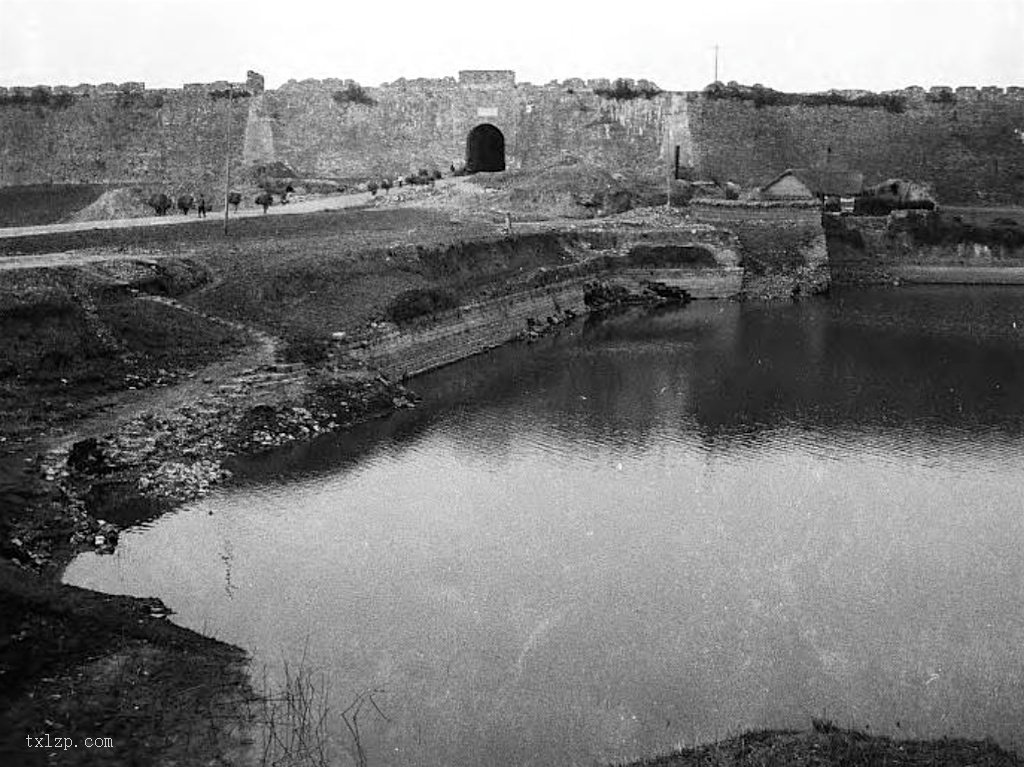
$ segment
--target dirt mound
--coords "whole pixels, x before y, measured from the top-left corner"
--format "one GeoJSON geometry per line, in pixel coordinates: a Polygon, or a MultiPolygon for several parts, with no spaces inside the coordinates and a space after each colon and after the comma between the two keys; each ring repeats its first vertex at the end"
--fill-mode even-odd
{"type": "Polygon", "coordinates": [[[248,173],[255,184],[264,178],[295,179],[300,178],[300,175],[296,170],[286,163],[278,161],[274,161],[269,163],[253,165],[248,169],[248,173]]]}
{"type": "Polygon", "coordinates": [[[540,217],[588,218],[621,212],[630,209],[633,197],[628,189],[610,173],[599,167],[582,164],[568,164],[551,167],[539,172],[510,171],[473,177],[473,183],[502,192],[508,208],[517,213],[540,217]]]}
{"type": "Polygon", "coordinates": [[[143,217],[155,215],[153,209],[145,203],[150,193],[139,187],[113,189],[105,192],[91,204],[67,217],[66,222],[79,222],[143,217]]]}
{"type": "Polygon", "coordinates": [[[0,188],[0,227],[12,227],[45,225],[59,222],[76,211],[93,202],[104,192],[104,186],[96,184],[38,184],[34,185],[19,185],[0,188]]]}

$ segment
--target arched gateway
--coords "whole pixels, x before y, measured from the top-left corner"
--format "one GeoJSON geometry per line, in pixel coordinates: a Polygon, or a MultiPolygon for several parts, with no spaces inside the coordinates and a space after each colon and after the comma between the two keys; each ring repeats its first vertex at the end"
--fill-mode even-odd
{"type": "Polygon", "coordinates": [[[505,143],[503,133],[493,124],[484,123],[473,128],[468,135],[466,145],[466,170],[471,173],[476,172],[489,172],[505,170],[505,143]]]}

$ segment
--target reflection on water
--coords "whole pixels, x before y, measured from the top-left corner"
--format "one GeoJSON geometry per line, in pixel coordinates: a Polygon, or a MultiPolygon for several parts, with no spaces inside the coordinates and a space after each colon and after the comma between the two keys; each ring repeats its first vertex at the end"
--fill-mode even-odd
{"type": "MultiPolygon", "coordinates": [[[[253,461],[244,484],[126,535],[114,557],[81,556],[67,569],[68,582],[108,591],[159,596],[177,611],[176,621],[243,646],[271,669],[302,654],[328,673],[340,709],[371,686],[387,718],[365,717],[362,742],[372,763],[392,765],[608,763],[754,727],[807,727],[812,716],[904,737],[991,736],[1007,747],[1024,746],[1024,528],[1019,467],[1024,463],[1024,292],[1012,289],[920,289],[839,294],[827,300],[775,305],[708,303],[652,314],[635,313],[588,324],[529,347],[509,347],[417,379],[422,406],[343,435],[253,461]]],[[[339,720],[336,745],[342,755],[349,744],[339,720]]]]}

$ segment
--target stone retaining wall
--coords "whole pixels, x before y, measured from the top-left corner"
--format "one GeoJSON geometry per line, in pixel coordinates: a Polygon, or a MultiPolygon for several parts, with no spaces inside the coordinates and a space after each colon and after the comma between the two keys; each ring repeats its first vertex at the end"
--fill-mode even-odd
{"type": "MultiPolygon", "coordinates": [[[[623,288],[634,297],[649,299],[674,295],[692,298],[728,298],[741,293],[743,269],[735,265],[736,255],[726,239],[725,246],[703,243],[718,266],[693,266],[638,268],[631,264],[631,255],[638,233],[625,235],[612,247],[583,262],[538,272],[507,292],[402,326],[389,325],[372,337],[338,349],[337,356],[381,371],[393,378],[404,378],[474,355],[517,338],[534,337],[552,326],[589,312],[585,297],[588,286],[598,282],[611,287],[623,288]]],[[[669,242],[671,232],[660,231],[651,233],[655,241],[669,242]]],[[[703,233],[702,238],[714,242],[727,232],[703,233]]],[[[682,233],[676,232],[676,240],[686,239],[682,233]]]]}
{"type": "Polygon", "coordinates": [[[690,216],[695,220],[731,230],[738,236],[743,274],[743,292],[751,297],[777,298],[800,294],[808,295],[826,291],[830,283],[829,256],[819,207],[809,204],[785,204],[758,202],[711,202],[693,201],[690,216]]]}

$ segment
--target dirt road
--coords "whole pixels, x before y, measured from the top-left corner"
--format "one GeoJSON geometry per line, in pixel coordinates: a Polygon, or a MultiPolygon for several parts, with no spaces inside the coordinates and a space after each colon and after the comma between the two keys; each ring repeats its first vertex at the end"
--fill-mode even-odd
{"type": "MultiPolygon", "coordinates": [[[[169,214],[164,216],[154,216],[18,227],[0,228],[0,239],[49,234],[125,228],[180,225],[187,223],[194,223],[199,219],[194,215],[181,215],[169,214]]],[[[293,196],[288,203],[272,205],[265,214],[261,208],[244,208],[229,213],[229,221],[244,218],[303,214],[350,209],[371,204],[375,198],[368,192],[357,192],[329,195],[293,196]]],[[[224,226],[223,210],[212,214],[202,221],[210,226],[224,226]]],[[[441,188],[464,182],[463,178],[449,178],[436,181],[434,186],[441,188]]],[[[399,197],[404,193],[396,188],[387,193],[379,192],[379,198],[399,197]]],[[[410,192],[417,187],[406,187],[410,192]]]]}
{"type": "MultiPolygon", "coordinates": [[[[164,216],[152,216],[137,218],[116,219],[34,226],[0,228],[0,238],[5,238],[106,229],[158,226],[169,226],[186,223],[195,223],[197,217],[168,214],[164,216]]],[[[265,215],[260,208],[244,208],[230,212],[229,220],[267,215],[283,215],[338,210],[366,205],[374,198],[367,192],[349,194],[297,198],[284,205],[279,204],[269,208],[265,215]]],[[[209,214],[205,221],[210,226],[223,226],[224,218],[222,212],[209,214]]]]}

